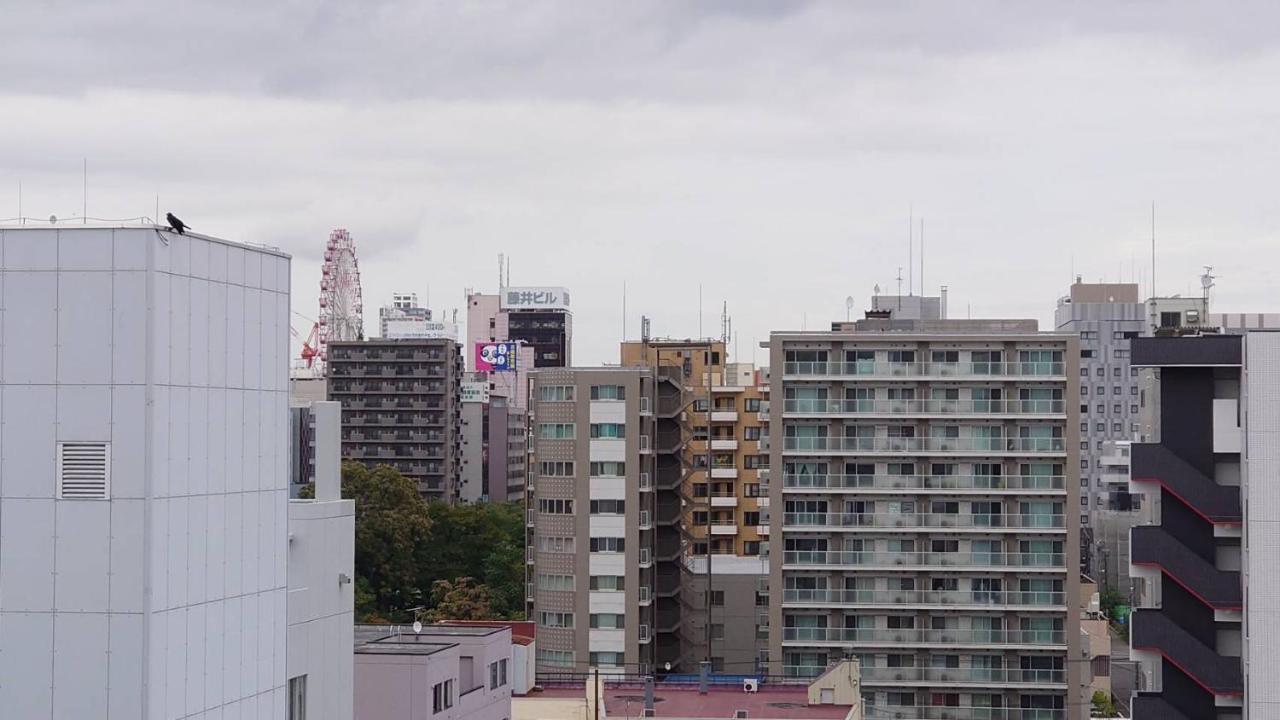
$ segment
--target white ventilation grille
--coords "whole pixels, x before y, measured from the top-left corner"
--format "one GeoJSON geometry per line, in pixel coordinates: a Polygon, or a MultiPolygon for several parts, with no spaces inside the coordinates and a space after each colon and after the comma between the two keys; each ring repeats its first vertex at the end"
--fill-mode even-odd
{"type": "Polygon", "coordinates": [[[60,442],[58,446],[57,464],[58,494],[59,499],[107,499],[109,495],[109,444],[104,442],[60,442]]]}

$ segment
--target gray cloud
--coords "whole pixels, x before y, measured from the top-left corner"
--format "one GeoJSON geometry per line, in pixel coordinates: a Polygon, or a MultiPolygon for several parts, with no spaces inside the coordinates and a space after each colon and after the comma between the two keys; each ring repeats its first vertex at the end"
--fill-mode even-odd
{"type": "Polygon", "coordinates": [[[2,11],[18,32],[0,50],[0,217],[8,217],[21,178],[27,215],[79,213],[81,158],[90,158],[90,214],[117,217],[154,213],[155,197],[206,232],[281,246],[295,255],[295,308],[314,316],[319,255],[330,228],[349,227],[360,248],[367,306],[374,307],[394,290],[430,290],[434,308],[460,307],[463,287],[493,289],[496,253],[513,257],[513,282],[573,286],[580,362],[614,360],[625,280],[633,335],[644,312],[662,335],[696,334],[698,285],[704,286],[703,331],[715,329],[720,300],[728,300],[744,357],[771,328],[820,327],[843,315],[846,294],[862,301],[876,282],[889,289],[906,258],[907,204],[926,216],[927,287],[949,284],[957,311],[1049,318],[1072,273],[1124,278],[1147,270],[1148,203],[1159,202],[1163,289],[1184,292],[1202,263],[1219,265],[1223,310],[1275,310],[1266,268],[1280,260],[1273,240],[1280,213],[1272,196],[1280,153],[1273,136],[1280,105],[1271,91],[1280,63],[1271,28],[1280,12],[1268,4],[1237,5],[1232,13],[1198,3],[681,3],[151,3],[123,0],[111,3],[9,4],[2,11]]]}

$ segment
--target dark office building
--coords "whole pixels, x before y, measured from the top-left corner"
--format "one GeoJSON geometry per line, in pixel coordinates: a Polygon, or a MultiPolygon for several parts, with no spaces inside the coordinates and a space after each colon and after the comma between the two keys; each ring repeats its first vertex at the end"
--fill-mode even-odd
{"type": "Polygon", "coordinates": [[[447,339],[380,339],[331,343],[328,361],[328,397],[342,404],[342,457],[370,465],[389,464],[417,482],[422,496],[452,502],[456,500],[460,441],[460,379],[464,368],[457,342],[447,339]]]}
{"type": "Polygon", "coordinates": [[[535,349],[535,367],[568,367],[570,362],[571,313],[566,309],[554,310],[508,310],[508,336],[510,340],[521,341],[535,349]]]}

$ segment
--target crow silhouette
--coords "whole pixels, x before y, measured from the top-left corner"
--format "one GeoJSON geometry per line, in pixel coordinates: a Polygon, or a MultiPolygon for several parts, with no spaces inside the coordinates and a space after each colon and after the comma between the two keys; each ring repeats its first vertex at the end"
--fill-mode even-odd
{"type": "Polygon", "coordinates": [[[165,215],[169,226],[171,229],[179,234],[184,234],[187,227],[187,225],[177,217],[170,212],[165,215]]]}

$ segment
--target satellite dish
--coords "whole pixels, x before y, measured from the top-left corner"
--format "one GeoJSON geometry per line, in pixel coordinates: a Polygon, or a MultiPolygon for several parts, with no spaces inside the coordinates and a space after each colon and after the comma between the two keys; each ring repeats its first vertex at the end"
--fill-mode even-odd
{"type": "Polygon", "coordinates": [[[420,634],[423,628],[422,622],[416,620],[413,624],[412,628],[415,634],[420,634]]]}
{"type": "Polygon", "coordinates": [[[56,223],[58,219],[56,215],[50,215],[49,217],[49,221],[51,225],[57,224],[56,223]]]}

